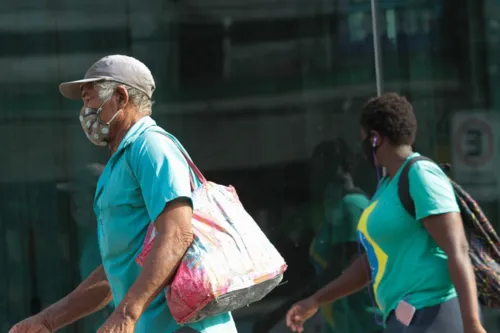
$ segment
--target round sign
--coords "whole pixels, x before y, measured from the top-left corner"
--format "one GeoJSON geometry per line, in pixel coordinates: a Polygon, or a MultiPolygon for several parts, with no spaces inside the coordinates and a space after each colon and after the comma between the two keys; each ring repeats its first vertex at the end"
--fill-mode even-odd
{"type": "Polygon", "coordinates": [[[455,140],[454,145],[460,159],[465,165],[472,167],[478,167],[483,165],[490,161],[493,155],[494,147],[494,138],[491,126],[484,120],[477,118],[468,118],[463,121],[458,128],[454,136],[455,140]]]}

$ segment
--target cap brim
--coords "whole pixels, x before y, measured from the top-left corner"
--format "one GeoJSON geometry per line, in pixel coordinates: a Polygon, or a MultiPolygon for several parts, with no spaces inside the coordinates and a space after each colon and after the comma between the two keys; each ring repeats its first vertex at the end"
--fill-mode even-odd
{"type": "Polygon", "coordinates": [[[62,95],[66,98],[73,100],[80,100],[81,98],[81,88],[82,84],[93,82],[102,81],[107,79],[109,78],[100,77],[98,78],[91,78],[73,81],[61,83],[59,86],[59,89],[62,95]]]}

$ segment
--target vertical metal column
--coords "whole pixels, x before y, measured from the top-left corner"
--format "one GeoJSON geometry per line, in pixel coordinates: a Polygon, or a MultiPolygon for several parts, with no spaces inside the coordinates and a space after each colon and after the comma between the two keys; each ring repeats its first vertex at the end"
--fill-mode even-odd
{"type": "MultiPolygon", "coordinates": [[[[382,59],[382,55],[380,45],[380,39],[381,37],[378,29],[379,19],[378,0],[370,0],[371,9],[372,25],[373,44],[374,50],[374,58],[375,74],[376,88],[377,96],[380,96],[383,92],[383,76],[382,59]]],[[[383,177],[387,176],[387,171],[385,167],[382,167],[381,172],[383,177]]]]}
{"type": "Polygon", "coordinates": [[[383,92],[383,77],[382,60],[382,56],[380,46],[380,39],[381,37],[378,30],[379,18],[378,4],[377,1],[379,0],[370,0],[371,4],[372,28],[373,37],[374,55],[375,74],[376,84],[377,96],[380,96],[383,92]]]}

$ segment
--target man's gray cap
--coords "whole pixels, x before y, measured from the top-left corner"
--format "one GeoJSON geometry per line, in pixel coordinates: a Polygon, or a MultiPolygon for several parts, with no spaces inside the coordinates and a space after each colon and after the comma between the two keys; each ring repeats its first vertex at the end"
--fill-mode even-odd
{"type": "Polygon", "coordinates": [[[65,97],[69,99],[77,100],[81,99],[81,85],[87,83],[101,81],[113,81],[133,87],[143,92],[151,99],[156,86],[152,75],[148,67],[135,58],[123,55],[110,55],[101,59],[92,65],[86,73],[84,79],[61,83],[59,87],[61,94],[65,97]]]}

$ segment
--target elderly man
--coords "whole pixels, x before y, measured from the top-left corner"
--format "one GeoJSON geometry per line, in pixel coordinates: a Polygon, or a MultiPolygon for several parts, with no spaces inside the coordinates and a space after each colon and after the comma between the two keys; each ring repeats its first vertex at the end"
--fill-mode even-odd
{"type": "Polygon", "coordinates": [[[193,240],[191,223],[192,209],[189,168],[180,150],[180,143],[172,136],[162,130],[150,117],[152,104],[151,100],[155,85],[152,75],[144,64],[133,58],[120,55],[112,55],[103,58],[90,67],[83,80],[63,83],[59,87],[63,96],[72,99],[83,99],[83,104],[79,118],[87,138],[96,146],[107,146],[112,154],[99,180],[94,201],[94,209],[97,217],[99,245],[103,264],[70,294],[38,314],[19,323],[12,328],[10,333],[45,333],[52,332],[78,319],[97,311],[113,300],[116,308],[97,333],[164,333],[197,331],[207,333],[237,333],[231,314],[226,313],[200,321],[183,328],[176,324],[168,308],[163,291],[173,276],[177,265],[193,240]],[[158,234],[153,247],[143,267],[136,264],[135,260],[142,247],[149,221],[154,221],[158,234]]]}

